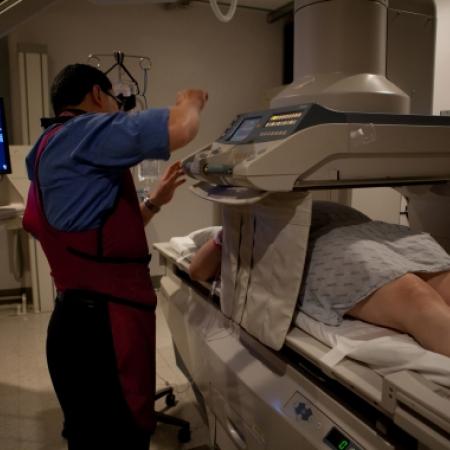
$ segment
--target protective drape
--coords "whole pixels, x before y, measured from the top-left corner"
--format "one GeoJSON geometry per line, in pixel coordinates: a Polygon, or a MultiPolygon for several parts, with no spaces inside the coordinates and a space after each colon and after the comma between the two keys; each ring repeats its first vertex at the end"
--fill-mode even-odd
{"type": "Polygon", "coordinates": [[[223,238],[221,307],[223,313],[241,326],[250,334],[271,348],[278,350],[283,346],[286,335],[291,325],[300,289],[306,256],[311,218],[311,196],[307,193],[275,193],[254,205],[238,206],[225,206],[223,212],[224,233],[223,238]]]}

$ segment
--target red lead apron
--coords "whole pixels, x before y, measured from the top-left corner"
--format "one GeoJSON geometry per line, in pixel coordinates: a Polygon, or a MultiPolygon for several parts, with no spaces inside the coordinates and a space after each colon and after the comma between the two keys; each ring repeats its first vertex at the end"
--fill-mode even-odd
{"type": "Polygon", "coordinates": [[[34,180],[31,184],[23,221],[24,228],[39,240],[48,259],[55,285],[58,291],[63,293],[69,290],[79,290],[90,291],[116,298],[118,302],[110,301],[108,305],[119,376],[125,398],[138,424],[145,429],[151,430],[155,427],[154,410],[155,370],[155,315],[156,297],[151,282],[148,266],[149,260],[148,247],[138,200],[131,174],[128,169],[124,172],[115,206],[109,215],[98,229],[75,232],[66,232],[57,230],[48,223],[44,212],[39,184],[38,171],[40,159],[49,141],[64,126],[60,125],[49,130],[42,139],[39,145],[35,161],[34,180]]]}

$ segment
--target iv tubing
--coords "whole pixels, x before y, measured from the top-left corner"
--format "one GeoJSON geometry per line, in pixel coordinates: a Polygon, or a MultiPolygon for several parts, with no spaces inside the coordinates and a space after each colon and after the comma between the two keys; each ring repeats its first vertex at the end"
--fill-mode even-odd
{"type": "Polygon", "coordinates": [[[219,21],[226,23],[232,20],[236,11],[238,0],[232,0],[227,13],[223,14],[218,5],[217,0],[210,0],[210,3],[213,11],[219,21]]]}

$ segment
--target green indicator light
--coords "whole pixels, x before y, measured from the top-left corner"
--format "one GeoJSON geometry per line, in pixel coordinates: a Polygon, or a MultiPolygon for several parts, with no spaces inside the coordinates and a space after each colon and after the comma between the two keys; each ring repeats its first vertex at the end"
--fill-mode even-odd
{"type": "Polygon", "coordinates": [[[338,445],[339,450],[345,450],[349,445],[349,441],[345,440],[343,440],[339,445],[339,447],[338,445]]]}

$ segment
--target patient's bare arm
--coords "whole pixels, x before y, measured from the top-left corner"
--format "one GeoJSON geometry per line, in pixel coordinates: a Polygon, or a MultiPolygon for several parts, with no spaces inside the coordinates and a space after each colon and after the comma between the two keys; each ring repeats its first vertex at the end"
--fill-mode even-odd
{"type": "Polygon", "coordinates": [[[446,272],[432,277],[428,276],[426,280],[417,275],[409,273],[387,284],[359,303],[347,313],[351,316],[375,324],[395,329],[411,335],[425,348],[450,357],[450,303],[448,303],[448,292],[446,298],[438,291],[450,288],[450,273],[446,272]]]}
{"type": "Polygon", "coordinates": [[[205,281],[216,276],[220,270],[221,256],[221,245],[214,239],[210,239],[195,253],[191,261],[189,271],[190,277],[194,280],[205,281]]]}

